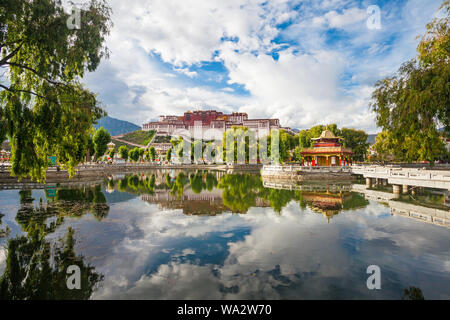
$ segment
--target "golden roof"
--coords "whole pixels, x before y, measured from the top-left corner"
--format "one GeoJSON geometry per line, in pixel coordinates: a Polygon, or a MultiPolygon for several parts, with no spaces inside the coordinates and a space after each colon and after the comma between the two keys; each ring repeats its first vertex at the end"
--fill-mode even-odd
{"type": "Polygon", "coordinates": [[[319,138],[312,138],[311,140],[329,139],[343,139],[340,137],[336,137],[333,132],[327,129],[325,129],[321,134],[319,138]]]}

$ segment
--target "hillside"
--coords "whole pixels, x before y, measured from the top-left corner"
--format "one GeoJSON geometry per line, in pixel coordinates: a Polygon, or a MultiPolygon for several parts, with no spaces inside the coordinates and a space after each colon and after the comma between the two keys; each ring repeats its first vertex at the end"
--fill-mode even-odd
{"type": "Polygon", "coordinates": [[[124,121],[107,116],[103,118],[101,118],[98,122],[98,124],[94,125],[95,129],[97,129],[101,127],[103,127],[108,130],[111,135],[111,136],[115,136],[128,133],[131,132],[142,129],[141,128],[141,127],[127,121],[124,121]]]}
{"type": "Polygon", "coordinates": [[[131,132],[124,135],[120,135],[116,136],[111,139],[115,145],[115,149],[118,150],[120,146],[125,145],[128,149],[132,149],[136,147],[145,147],[151,140],[155,134],[155,131],[148,131],[136,130],[138,131],[131,132]]]}
{"type": "Polygon", "coordinates": [[[119,139],[121,140],[132,143],[133,144],[137,144],[146,146],[150,141],[153,137],[155,133],[155,131],[146,131],[138,130],[124,135],[119,139]]]}
{"type": "Polygon", "coordinates": [[[136,147],[136,146],[129,144],[123,141],[115,140],[117,139],[112,138],[111,140],[115,145],[115,149],[117,152],[119,148],[123,145],[125,146],[130,150],[136,147]]]}

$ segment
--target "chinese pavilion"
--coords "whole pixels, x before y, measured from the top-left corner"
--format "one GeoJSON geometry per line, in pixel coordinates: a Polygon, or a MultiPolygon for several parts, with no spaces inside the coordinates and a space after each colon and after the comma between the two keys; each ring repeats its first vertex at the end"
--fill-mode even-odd
{"type": "Polygon", "coordinates": [[[341,142],[342,138],[340,137],[336,137],[330,130],[326,129],[322,133],[320,137],[311,139],[314,143],[313,147],[305,149],[301,152],[302,158],[302,166],[347,166],[352,165],[352,159],[353,153],[351,149],[343,147],[341,142]]]}

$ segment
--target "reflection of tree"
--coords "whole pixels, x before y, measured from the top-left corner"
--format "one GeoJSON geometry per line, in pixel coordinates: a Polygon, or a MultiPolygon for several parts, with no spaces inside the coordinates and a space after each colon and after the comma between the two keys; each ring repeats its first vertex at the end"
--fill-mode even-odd
{"type": "MultiPolygon", "coordinates": [[[[8,226],[6,226],[5,229],[0,229],[0,238],[7,237],[9,236],[10,230],[8,226]]],[[[4,215],[0,213],[0,225],[2,225],[2,218],[4,215]]]]}
{"type": "Polygon", "coordinates": [[[190,179],[190,186],[193,192],[197,194],[199,194],[203,191],[202,190],[206,188],[206,184],[203,180],[203,174],[201,173],[194,173],[196,174],[191,174],[190,179]]]}
{"type": "Polygon", "coordinates": [[[141,177],[141,178],[137,175],[132,175],[119,180],[117,184],[119,192],[126,192],[140,195],[145,194],[154,194],[154,191],[156,183],[156,177],[153,173],[149,178],[149,176],[141,177]]]}
{"type": "Polygon", "coordinates": [[[245,213],[247,212],[249,208],[256,206],[256,202],[259,192],[262,187],[262,184],[260,176],[248,174],[232,174],[222,176],[218,185],[219,188],[222,189],[222,198],[223,202],[232,212],[245,213]]]}
{"type": "Polygon", "coordinates": [[[106,199],[101,190],[101,186],[87,187],[67,189],[60,188],[56,190],[54,196],[48,199],[48,204],[41,203],[37,206],[33,206],[30,190],[19,191],[21,205],[16,215],[16,220],[25,232],[29,231],[30,226],[39,226],[45,233],[49,233],[55,231],[57,227],[63,223],[65,217],[80,217],[91,212],[96,219],[100,221],[108,215],[109,211],[109,207],[106,203],[106,199]],[[49,223],[46,223],[46,220],[53,217],[56,218],[49,223]]]}
{"type": "Polygon", "coordinates": [[[414,287],[404,288],[403,300],[425,300],[422,292],[420,288],[414,287]]]}
{"type": "Polygon", "coordinates": [[[108,215],[109,211],[109,206],[105,203],[107,202],[100,185],[93,187],[85,187],[77,189],[57,189],[51,205],[55,208],[59,209],[62,213],[72,216],[81,216],[87,213],[92,212],[95,217],[100,221],[108,215]]]}
{"type": "Polygon", "coordinates": [[[356,193],[352,193],[350,198],[349,199],[345,199],[343,203],[343,210],[349,210],[366,207],[369,203],[369,201],[365,199],[364,195],[356,193]]]}
{"type": "Polygon", "coordinates": [[[261,195],[264,199],[268,201],[270,205],[274,210],[276,213],[280,214],[282,209],[290,202],[296,197],[296,193],[294,191],[278,189],[264,189],[261,193],[261,195]]]}
{"type": "Polygon", "coordinates": [[[212,191],[216,186],[217,188],[218,182],[215,175],[210,173],[207,173],[206,178],[206,188],[208,191],[212,191]]]}
{"type": "Polygon", "coordinates": [[[75,242],[73,229],[69,228],[65,239],[61,239],[52,246],[45,238],[47,234],[40,224],[30,224],[28,230],[28,235],[15,238],[8,241],[6,268],[0,279],[0,299],[16,300],[43,299],[89,299],[104,277],[95,272],[95,268],[84,262],[84,257],[76,255],[74,249],[75,242]],[[76,265],[80,268],[81,284],[81,290],[69,290],[66,283],[67,279],[67,268],[71,265],[76,265]]]}
{"type": "Polygon", "coordinates": [[[32,203],[34,199],[32,198],[32,194],[31,190],[21,190],[20,192],[19,190],[19,195],[20,203],[23,204],[28,203],[32,203]]]}
{"type": "Polygon", "coordinates": [[[99,221],[108,215],[109,209],[100,186],[68,189],[57,189],[45,205],[41,200],[38,205],[34,207],[30,189],[19,191],[21,205],[16,215],[16,220],[26,234],[8,240],[6,268],[0,279],[0,299],[88,299],[103,277],[95,272],[94,268],[85,263],[83,256],[77,256],[74,251],[75,240],[73,230],[69,228],[66,237],[52,244],[45,237],[54,232],[64,221],[65,216],[78,217],[92,212],[99,221]],[[68,290],[66,284],[67,276],[67,267],[71,265],[77,265],[81,272],[81,290],[68,290]]]}
{"type": "Polygon", "coordinates": [[[184,192],[184,187],[188,182],[187,176],[182,172],[178,174],[174,184],[173,183],[171,194],[173,195],[177,195],[178,199],[179,197],[180,199],[184,192]]]}

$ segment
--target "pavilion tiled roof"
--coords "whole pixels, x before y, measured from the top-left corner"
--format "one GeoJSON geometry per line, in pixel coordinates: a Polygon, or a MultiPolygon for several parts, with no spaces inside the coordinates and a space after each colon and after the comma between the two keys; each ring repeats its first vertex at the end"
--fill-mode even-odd
{"type": "Polygon", "coordinates": [[[327,129],[321,133],[321,134],[319,138],[312,138],[311,140],[329,139],[343,139],[340,137],[336,137],[333,133],[333,132],[327,129]]]}

